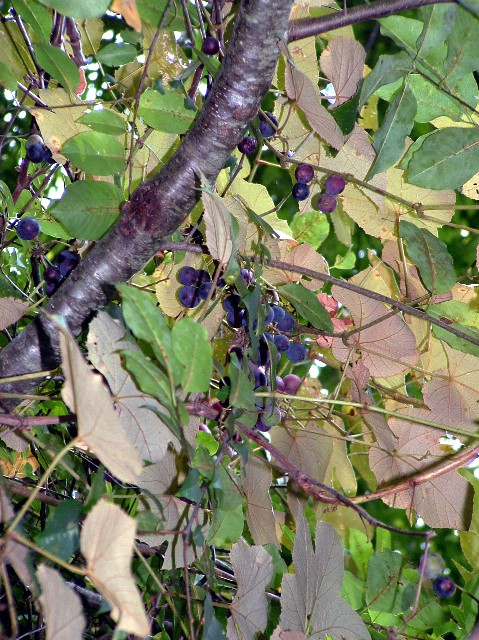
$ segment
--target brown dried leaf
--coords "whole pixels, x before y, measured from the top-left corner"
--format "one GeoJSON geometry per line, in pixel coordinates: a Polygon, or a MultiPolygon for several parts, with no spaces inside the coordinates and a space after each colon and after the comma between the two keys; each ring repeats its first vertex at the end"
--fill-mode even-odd
{"type": "MultiPolygon", "coordinates": [[[[280,252],[279,255],[272,255],[272,258],[294,266],[307,268],[322,273],[329,273],[328,265],[325,259],[308,244],[299,244],[293,240],[284,240],[277,243],[280,252]]],[[[275,285],[282,284],[292,283],[301,281],[304,286],[313,290],[321,288],[322,282],[318,280],[306,280],[300,274],[295,273],[288,269],[281,269],[274,267],[265,266],[263,270],[263,275],[265,279],[275,285]]]]}
{"type": "Polygon", "coordinates": [[[0,299],[0,331],[8,327],[22,318],[27,311],[30,305],[26,302],[15,298],[8,297],[0,299]]]}
{"type": "Polygon", "coordinates": [[[243,490],[245,494],[247,507],[246,516],[249,529],[255,545],[264,545],[270,543],[279,548],[279,543],[276,535],[275,522],[269,490],[272,480],[272,476],[271,469],[267,462],[255,456],[249,458],[245,468],[243,486],[243,490]]]}
{"type": "MultiPolygon", "coordinates": [[[[174,456],[168,452],[160,462],[145,468],[138,481],[138,485],[149,492],[155,499],[145,495],[142,502],[147,504],[151,512],[161,518],[161,533],[152,533],[141,536],[141,540],[151,546],[157,546],[166,541],[168,545],[162,566],[167,570],[184,566],[184,538],[176,532],[184,528],[189,520],[193,506],[175,497],[172,493],[172,487],[175,487],[178,473],[174,456]],[[165,534],[164,531],[172,531],[172,534],[165,534]]],[[[205,539],[209,528],[204,510],[200,509],[196,517],[195,526],[199,524],[205,539]]],[[[196,548],[191,543],[186,550],[186,559],[189,565],[197,558],[196,548]]]]}
{"type": "Polygon", "coordinates": [[[289,98],[294,101],[301,108],[313,130],[332,147],[339,150],[344,144],[345,138],[339,127],[331,114],[322,105],[318,87],[313,84],[309,78],[287,61],[286,65],[285,78],[286,91],[289,98]]]}
{"type": "Polygon", "coordinates": [[[87,572],[95,587],[111,604],[111,616],[117,624],[116,630],[134,634],[143,637],[149,635],[149,625],[141,597],[133,577],[130,566],[134,548],[136,533],[136,522],[116,505],[100,501],[93,508],[86,518],[81,535],[81,551],[87,562],[87,572]]]}
{"type": "MultiPolygon", "coordinates": [[[[10,562],[15,572],[27,588],[35,595],[37,591],[35,581],[31,572],[30,565],[28,558],[29,551],[26,547],[15,541],[7,538],[3,553],[3,560],[10,562]]],[[[8,497],[3,487],[0,485],[0,522],[7,524],[13,519],[15,513],[8,497]]]]}
{"type": "Polygon", "coordinates": [[[358,85],[363,76],[363,71],[366,52],[360,43],[356,40],[342,36],[338,36],[333,39],[324,50],[320,57],[320,63],[321,69],[334,86],[336,97],[336,101],[330,108],[335,108],[347,101],[356,93],[358,85]]]}
{"type": "Polygon", "coordinates": [[[136,0],[113,0],[110,9],[110,11],[117,13],[123,16],[127,24],[138,32],[141,32],[142,28],[141,21],[136,4],[136,0]]]}
{"type": "MultiPolygon", "coordinates": [[[[394,451],[382,450],[373,447],[370,452],[370,465],[380,484],[388,485],[415,477],[421,472],[432,471],[450,457],[444,453],[440,440],[448,426],[441,413],[430,412],[413,408],[409,408],[400,412],[404,415],[430,420],[444,425],[444,431],[402,419],[396,416],[389,419],[389,426],[398,439],[394,451]]],[[[408,510],[413,509],[423,518],[427,525],[433,528],[447,528],[465,530],[469,525],[472,507],[470,484],[455,469],[419,484],[411,483],[411,488],[404,491],[392,493],[390,497],[386,497],[382,500],[392,506],[408,510]]]]}
{"type": "Polygon", "coordinates": [[[60,573],[56,570],[43,564],[36,570],[41,589],[40,599],[46,623],[46,640],[82,640],[86,624],[80,598],[63,580],[60,573]]]}
{"type": "Polygon", "coordinates": [[[230,606],[231,614],[227,624],[227,639],[232,640],[254,640],[257,633],[261,633],[265,630],[267,623],[268,604],[265,592],[266,587],[273,575],[272,557],[263,547],[255,546],[249,547],[244,540],[240,540],[232,546],[230,557],[238,587],[236,594],[230,606]]]}
{"type": "Polygon", "coordinates": [[[100,375],[93,372],[86,363],[77,344],[66,328],[59,322],[60,344],[65,382],[62,392],[63,399],[72,412],[76,413],[79,435],[82,441],[114,475],[124,482],[135,482],[142,469],[142,461],[137,451],[125,434],[118,416],[113,407],[112,399],[100,375]]]}
{"type": "MultiPolygon", "coordinates": [[[[396,314],[352,335],[348,340],[350,346],[346,346],[341,339],[335,338],[332,347],[334,356],[343,363],[350,360],[351,349],[360,354],[360,359],[373,377],[387,378],[406,371],[417,362],[418,356],[414,335],[400,316],[396,314]]],[[[356,328],[360,327],[385,317],[391,311],[382,303],[334,285],[332,289],[333,297],[342,303],[350,312],[356,328]]]]}
{"type": "Polygon", "coordinates": [[[121,324],[106,313],[100,311],[90,324],[87,342],[89,358],[93,365],[105,378],[113,395],[115,408],[124,431],[138,452],[142,460],[156,462],[163,458],[170,442],[178,449],[181,445],[171,431],[161,420],[160,416],[164,410],[157,401],[139,390],[129,374],[122,366],[119,351],[130,349],[139,350],[135,344],[125,339],[125,330],[121,324]],[[153,407],[156,411],[151,410],[146,406],[153,407]]]}

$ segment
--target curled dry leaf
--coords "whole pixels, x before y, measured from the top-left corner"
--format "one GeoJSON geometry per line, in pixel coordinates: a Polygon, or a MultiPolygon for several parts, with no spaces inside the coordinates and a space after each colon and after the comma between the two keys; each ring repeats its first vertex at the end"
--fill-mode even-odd
{"type": "Polygon", "coordinates": [[[265,592],[265,588],[272,578],[273,572],[272,558],[263,547],[255,546],[250,547],[244,540],[240,539],[232,548],[230,557],[238,587],[236,594],[230,606],[231,614],[227,626],[227,640],[252,640],[257,633],[261,633],[265,630],[267,623],[268,604],[265,592]]]}
{"type": "Polygon", "coordinates": [[[64,325],[59,322],[62,365],[65,376],[65,382],[62,392],[62,396],[69,409],[77,415],[78,432],[82,442],[120,481],[134,483],[142,469],[142,461],[137,451],[125,434],[118,416],[113,407],[112,399],[101,377],[90,369],[84,359],[77,344],[64,325]]]}
{"type": "Polygon", "coordinates": [[[56,570],[43,564],[36,570],[41,589],[40,599],[46,623],[46,640],[82,640],[86,624],[79,596],[63,580],[60,573],[56,570]]]}
{"type": "Polygon", "coordinates": [[[332,83],[335,91],[336,100],[330,108],[335,108],[347,101],[356,93],[359,83],[363,76],[364,63],[366,55],[364,48],[357,40],[343,36],[338,36],[333,39],[322,53],[320,57],[320,64],[322,71],[332,83]]]}
{"type": "Polygon", "coordinates": [[[134,580],[130,566],[134,548],[136,533],[136,522],[116,505],[100,501],[93,508],[87,517],[81,535],[81,551],[87,562],[87,572],[96,589],[107,599],[111,606],[111,616],[117,624],[116,630],[143,637],[149,635],[149,625],[140,594],[134,580]]]}
{"type": "Polygon", "coordinates": [[[375,321],[373,326],[360,331],[349,337],[347,347],[341,339],[334,338],[332,347],[334,356],[342,362],[349,362],[351,358],[351,351],[359,355],[359,358],[373,377],[390,377],[406,371],[417,362],[418,356],[414,335],[399,315],[388,316],[390,310],[383,303],[333,285],[332,295],[350,310],[356,329],[375,321]]]}

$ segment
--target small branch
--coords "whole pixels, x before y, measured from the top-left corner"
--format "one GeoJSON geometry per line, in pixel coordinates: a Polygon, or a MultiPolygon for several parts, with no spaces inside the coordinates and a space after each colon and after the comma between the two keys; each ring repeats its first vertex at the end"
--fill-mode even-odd
{"type": "Polygon", "coordinates": [[[291,21],[288,34],[289,43],[295,41],[305,38],[318,35],[347,26],[392,15],[405,10],[419,8],[428,5],[447,3],[455,3],[455,0],[379,0],[370,4],[353,7],[346,12],[336,12],[316,18],[309,18],[291,21]]]}
{"type": "Polygon", "coordinates": [[[76,421],[76,416],[71,414],[59,416],[24,416],[12,414],[0,414],[0,425],[5,425],[13,427],[20,430],[33,427],[34,426],[46,426],[54,424],[59,424],[67,422],[76,421]]]}
{"type": "MultiPolygon", "coordinates": [[[[14,480],[3,477],[2,483],[10,494],[14,494],[29,498],[35,488],[21,484],[14,480]]],[[[50,506],[58,506],[61,502],[61,501],[47,494],[45,489],[41,489],[36,495],[34,499],[50,506]]]]}

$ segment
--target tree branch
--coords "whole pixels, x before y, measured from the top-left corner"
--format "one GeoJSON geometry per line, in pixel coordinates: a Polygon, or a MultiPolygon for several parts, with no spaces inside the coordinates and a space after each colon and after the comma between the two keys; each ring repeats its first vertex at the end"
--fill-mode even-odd
{"type": "Polygon", "coordinates": [[[392,15],[405,10],[419,8],[428,5],[447,3],[456,3],[456,0],[378,0],[369,4],[353,7],[346,12],[335,12],[316,18],[308,18],[291,21],[288,33],[288,38],[289,42],[296,41],[305,38],[322,34],[323,33],[362,22],[392,15]]]}
{"type": "MultiPolygon", "coordinates": [[[[130,203],[125,203],[120,221],[93,249],[74,271],[44,309],[50,314],[58,314],[64,318],[73,334],[78,335],[91,312],[105,305],[114,292],[114,285],[128,280],[156,253],[162,240],[180,225],[199,199],[202,177],[212,184],[259,108],[262,99],[270,84],[279,54],[278,41],[287,39],[287,28],[292,0],[251,0],[242,2],[224,61],[199,117],[175,154],[156,176],[141,184],[133,194],[130,203]]],[[[57,333],[53,324],[43,313],[0,353],[0,377],[4,377],[55,368],[60,362],[57,333]]],[[[36,383],[26,380],[1,386],[3,392],[28,393],[36,383]]],[[[11,406],[4,401],[1,406],[8,410],[11,406]]]]}

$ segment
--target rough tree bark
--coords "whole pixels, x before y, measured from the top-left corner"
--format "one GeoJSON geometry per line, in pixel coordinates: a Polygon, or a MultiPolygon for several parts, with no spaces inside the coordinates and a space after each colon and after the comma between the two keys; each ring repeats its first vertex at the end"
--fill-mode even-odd
{"type": "MultiPolygon", "coordinates": [[[[262,99],[270,85],[279,54],[278,41],[287,39],[288,20],[293,0],[243,0],[221,70],[197,120],[175,154],[155,177],[141,184],[132,195],[130,202],[124,204],[122,215],[115,227],[99,242],[73,272],[45,307],[46,312],[63,316],[73,334],[78,335],[93,311],[105,305],[113,293],[115,284],[126,281],[135,273],[157,252],[161,242],[183,222],[200,197],[201,174],[212,184],[259,108],[262,99]]],[[[56,328],[43,313],[0,353],[0,378],[54,369],[60,363],[56,328]]],[[[38,379],[1,385],[3,393],[28,393],[38,385],[38,379]]],[[[3,410],[9,410],[17,401],[2,401],[3,410]]]]}

